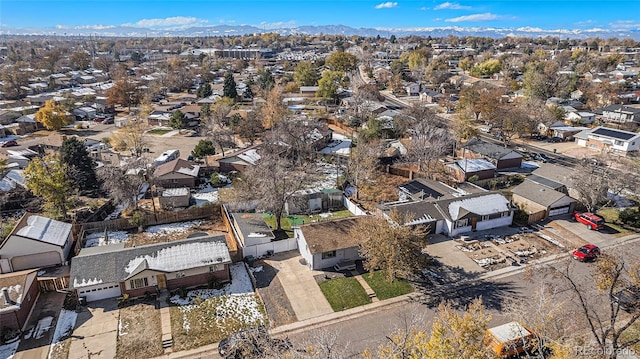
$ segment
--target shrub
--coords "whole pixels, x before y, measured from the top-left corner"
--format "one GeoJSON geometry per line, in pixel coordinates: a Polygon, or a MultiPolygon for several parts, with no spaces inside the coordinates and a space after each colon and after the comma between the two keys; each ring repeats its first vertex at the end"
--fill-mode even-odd
{"type": "Polygon", "coordinates": [[[630,226],[638,228],[639,226],[640,228],[640,212],[638,209],[632,208],[627,208],[620,212],[619,216],[619,220],[623,223],[630,226]]]}

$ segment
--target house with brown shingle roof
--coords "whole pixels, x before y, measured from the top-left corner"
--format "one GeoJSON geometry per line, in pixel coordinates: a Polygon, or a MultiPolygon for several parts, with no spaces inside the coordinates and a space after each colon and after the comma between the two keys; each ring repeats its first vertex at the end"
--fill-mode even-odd
{"type": "Polygon", "coordinates": [[[196,185],[196,180],[199,174],[200,166],[191,163],[183,159],[178,158],[178,159],[168,162],[157,167],[153,174],[156,185],[165,188],[174,188],[183,187],[194,188],[196,185]]]}
{"type": "Polygon", "coordinates": [[[14,329],[23,330],[28,319],[31,310],[36,301],[39,294],[39,286],[37,282],[37,270],[27,270],[0,275],[0,328],[7,329],[14,329]]]}
{"type": "Polygon", "coordinates": [[[297,241],[299,251],[305,259],[308,267],[315,270],[332,267],[337,263],[361,259],[359,252],[359,245],[350,232],[359,219],[359,217],[305,224],[294,228],[294,236],[297,241]]]}

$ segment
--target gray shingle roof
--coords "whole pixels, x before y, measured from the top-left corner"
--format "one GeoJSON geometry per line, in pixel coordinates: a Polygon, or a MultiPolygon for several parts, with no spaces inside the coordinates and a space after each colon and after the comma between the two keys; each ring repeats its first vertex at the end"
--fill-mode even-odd
{"type": "Polygon", "coordinates": [[[121,246],[104,246],[104,248],[88,248],[81,250],[78,256],[72,259],[70,277],[71,288],[76,288],[93,284],[104,283],[115,283],[120,282],[145,269],[149,269],[162,272],[172,272],[217,264],[232,263],[224,235],[213,235],[215,236],[201,237],[171,242],[128,248],[121,246]]]}
{"type": "Polygon", "coordinates": [[[524,181],[524,182],[512,189],[512,194],[520,196],[545,207],[547,207],[558,201],[566,196],[565,194],[554,190],[548,187],[529,181],[524,181]]]}
{"type": "Polygon", "coordinates": [[[500,145],[483,141],[477,138],[471,138],[463,147],[468,150],[492,159],[498,160],[511,153],[515,151],[500,145]]]}

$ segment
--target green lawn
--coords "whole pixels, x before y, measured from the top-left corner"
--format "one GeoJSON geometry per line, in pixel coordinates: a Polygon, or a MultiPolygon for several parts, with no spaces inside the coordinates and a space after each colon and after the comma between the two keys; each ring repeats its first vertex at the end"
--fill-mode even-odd
{"type": "Polygon", "coordinates": [[[413,288],[408,282],[401,280],[396,280],[392,282],[388,282],[386,278],[386,274],[384,270],[374,271],[373,276],[368,273],[362,275],[362,277],[374,291],[378,299],[382,300],[395,297],[412,292],[413,288]]]}
{"type": "Polygon", "coordinates": [[[325,281],[319,284],[321,290],[334,311],[340,311],[360,306],[371,303],[371,300],[364,289],[355,278],[351,277],[347,278],[338,278],[325,281]]]}
{"type": "Polygon", "coordinates": [[[167,133],[173,131],[172,129],[153,129],[148,131],[149,134],[158,135],[162,135],[167,133]]]}
{"type": "Polygon", "coordinates": [[[625,235],[631,233],[628,229],[626,229],[618,224],[619,218],[619,210],[613,208],[608,207],[597,210],[597,214],[603,217],[605,221],[605,225],[618,232],[617,236],[625,235]]]}
{"type": "MultiPolygon", "coordinates": [[[[281,218],[281,225],[284,232],[278,233],[273,233],[276,235],[276,239],[293,238],[294,234],[292,226],[329,220],[333,220],[343,218],[347,218],[354,215],[345,208],[344,210],[312,215],[292,215],[281,218]]],[[[276,228],[276,217],[270,213],[265,213],[263,217],[267,225],[271,226],[272,228],[276,228]]]]}

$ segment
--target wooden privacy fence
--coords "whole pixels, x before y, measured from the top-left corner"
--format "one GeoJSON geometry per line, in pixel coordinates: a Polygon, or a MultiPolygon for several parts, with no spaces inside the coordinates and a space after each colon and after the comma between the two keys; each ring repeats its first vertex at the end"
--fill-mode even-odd
{"type": "MultiPolygon", "coordinates": [[[[143,222],[144,226],[148,226],[178,222],[199,219],[207,218],[220,213],[220,205],[212,205],[201,207],[191,208],[173,212],[162,212],[155,214],[146,214],[143,222]]],[[[127,230],[137,228],[137,224],[132,224],[130,218],[119,218],[119,219],[95,222],[90,222],[81,224],[83,232],[94,232],[104,230],[127,230]]]]}

